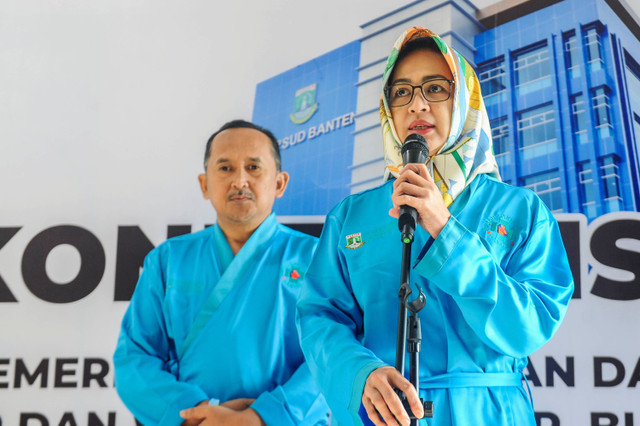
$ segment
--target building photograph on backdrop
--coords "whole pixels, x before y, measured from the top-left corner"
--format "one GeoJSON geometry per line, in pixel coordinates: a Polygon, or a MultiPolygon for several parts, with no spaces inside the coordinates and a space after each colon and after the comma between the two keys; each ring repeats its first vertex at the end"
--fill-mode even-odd
{"type": "MultiPolygon", "coordinates": [[[[503,182],[533,190],[558,219],[576,287],[566,320],[553,340],[532,356],[526,371],[540,425],[630,425],[640,417],[637,406],[640,389],[640,347],[636,344],[637,334],[625,321],[635,321],[640,295],[640,144],[640,19],[627,4],[613,0],[505,1],[477,10],[467,0],[414,2],[362,25],[362,38],[262,82],[256,88],[253,121],[273,127],[293,180],[300,179],[298,186],[292,186],[290,197],[276,202],[275,211],[293,226],[319,234],[325,214],[345,196],[379,186],[383,181],[384,160],[380,142],[379,98],[387,49],[402,28],[425,24],[463,55],[476,70],[491,127],[494,153],[503,182]]],[[[486,226],[499,237],[510,218],[497,215],[486,226]]]]}
{"type": "MultiPolygon", "coordinates": [[[[353,24],[360,36],[251,83],[252,107],[247,122],[233,124],[234,135],[256,134],[280,148],[273,170],[280,183],[270,199],[274,208],[248,245],[255,256],[278,249],[277,262],[242,255],[243,266],[231,263],[240,248],[233,246],[224,260],[209,258],[212,267],[235,265],[240,278],[247,270],[255,274],[251,286],[253,299],[241,299],[242,315],[222,311],[212,318],[224,323],[214,341],[189,336],[188,347],[216,351],[218,342],[225,342],[234,366],[268,364],[280,375],[292,375],[291,388],[262,371],[238,381],[268,383],[278,390],[237,400],[244,410],[252,404],[266,424],[360,424],[365,417],[385,416],[351,394],[352,381],[367,389],[366,377],[344,378],[345,388],[336,390],[328,374],[333,334],[322,341],[305,324],[314,309],[344,307],[318,288],[304,287],[306,267],[310,268],[309,282],[326,271],[319,261],[326,253],[335,219],[326,218],[363,194],[375,194],[403,171],[390,163],[388,119],[389,86],[385,80],[399,52],[397,37],[411,27],[428,27],[451,52],[461,74],[447,78],[449,90],[475,73],[481,98],[472,98],[473,107],[486,112],[480,124],[493,144],[486,156],[497,168],[490,175],[522,194],[535,194],[558,227],[542,230],[542,241],[565,244],[567,276],[573,279],[573,289],[563,288],[563,301],[538,314],[557,320],[547,343],[516,361],[526,364],[517,380],[524,401],[531,401],[537,426],[631,426],[640,424],[640,341],[637,329],[640,307],[640,7],[631,0],[409,0],[393,4],[376,18],[353,24]],[[258,295],[262,271],[274,272],[285,290],[268,307],[258,295]],[[243,320],[257,312],[289,324],[285,332],[274,321],[257,328],[243,320]],[[288,240],[305,242],[305,253],[298,257],[288,254],[288,240]],[[237,332],[244,323],[250,343],[227,333],[228,322],[237,332]],[[277,244],[257,239],[274,232],[281,236],[277,244]]],[[[181,424],[180,411],[147,414],[141,386],[121,390],[121,383],[134,382],[145,366],[129,356],[144,346],[134,340],[147,338],[149,317],[186,327],[186,304],[156,306],[157,312],[138,300],[152,295],[148,271],[163,267],[170,246],[207,232],[221,245],[225,210],[215,204],[207,174],[212,163],[207,150],[204,173],[192,186],[216,209],[201,230],[189,223],[189,214],[162,216],[162,207],[149,207],[133,220],[101,220],[110,207],[89,199],[85,208],[68,201],[68,211],[82,211],[92,218],[85,223],[76,216],[47,212],[56,223],[12,217],[0,225],[0,326],[0,426],[181,424]],[[123,334],[113,363],[123,317],[133,337],[123,334]],[[160,220],[144,222],[155,210],[160,220]],[[150,292],[131,301],[136,290],[150,292]]],[[[534,239],[516,211],[491,205],[478,221],[482,243],[503,253],[534,239]]],[[[396,219],[386,217],[394,226],[367,223],[343,236],[334,245],[356,257],[391,234],[402,242],[396,219]]],[[[364,270],[335,275],[345,280],[345,294],[358,298],[351,286],[364,273],[375,275],[379,264],[399,262],[404,252],[390,253],[386,245],[364,270]]],[[[190,366],[169,358],[159,369],[181,378],[197,377],[208,356],[192,352],[190,366]]],[[[423,325],[419,358],[435,357],[443,343],[423,325]]],[[[444,105],[451,100],[404,81],[412,98],[444,105]]],[[[156,190],[153,174],[143,169],[131,187],[148,194],[156,190]]],[[[232,380],[235,372],[219,363],[200,378],[232,380]]],[[[353,305],[348,315],[326,314],[338,322],[360,315],[375,323],[364,308],[353,305]]],[[[191,304],[199,304],[200,294],[187,289],[191,281],[172,282],[172,292],[181,287],[191,304]]],[[[478,319],[448,306],[447,318],[458,325],[478,319]]],[[[415,236],[424,245],[415,249],[420,263],[435,239],[415,236]]],[[[373,343],[362,330],[358,343],[367,350],[398,342],[373,343]]],[[[192,397],[224,408],[219,396],[194,393],[192,397]]],[[[214,312],[232,286],[210,294],[214,312]]],[[[476,157],[454,157],[464,176],[476,157]]],[[[58,149],[53,160],[75,156],[82,148],[58,149]]],[[[200,256],[181,254],[194,262],[184,269],[205,270],[200,256]]],[[[340,253],[325,267],[348,268],[340,253]]],[[[396,307],[401,270],[391,286],[396,307]]],[[[210,102],[209,94],[193,101],[197,109],[210,102]]],[[[95,134],[114,124],[95,122],[95,134]]],[[[177,395],[181,392],[168,386],[158,393],[177,395]]],[[[152,168],[146,153],[137,160],[152,168]]],[[[396,322],[384,330],[396,336],[396,322]]],[[[198,423],[199,412],[183,424],[198,423]]],[[[206,271],[193,280],[211,280],[206,271]]],[[[496,338],[487,324],[487,341],[496,338]]],[[[105,155],[102,146],[89,155],[105,155]]],[[[424,317],[433,307],[427,298],[424,317]]],[[[171,138],[183,145],[179,131],[171,138]]],[[[155,120],[144,129],[163,126],[155,120]]],[[[85,108],[100,111],[98,102],[85,108]]],[[[138,201],[124,201],[133,210],[138,201]]],[[[176,336],[166,332],[171,345],[176,336]]],[[[179,209],[182,199],[171,200],[179,209]]]]}

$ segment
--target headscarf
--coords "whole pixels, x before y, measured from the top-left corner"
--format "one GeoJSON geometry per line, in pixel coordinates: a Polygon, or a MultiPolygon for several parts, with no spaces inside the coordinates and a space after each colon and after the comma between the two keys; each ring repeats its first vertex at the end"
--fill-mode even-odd
{"type": "Polygon", "coordinates": [[[402,165],[401,150],[402,142],[398,138],[384,91],[400,52],[407,43],[418,38],[429,37],[434,40],[451,71],[455,82],[454,87],[451,126],[450,134],[439,152],[429,154],[433,167],[433,178],[441,193],[448,208],[455,198],[480,174],[486,173],[500,180],[498,168],[494,155],[489,121],[481,94],[479,82],[475,72],[463,56],[448,46],[441,38],[431,31],[422,27],[413,27],[404,32],[396,41],[389,56],[383,76],[383,91],[380,107],[380,113],[383,136],[383,144],[385,160],[385,181],[391,175],[398,177],[399,169],[402,165]]]}

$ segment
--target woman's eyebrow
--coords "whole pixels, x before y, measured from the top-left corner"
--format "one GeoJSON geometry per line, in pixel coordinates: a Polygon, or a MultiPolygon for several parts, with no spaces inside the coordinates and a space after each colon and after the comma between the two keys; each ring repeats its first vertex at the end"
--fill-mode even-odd
{"type": "MultiPolygon", "coordinates": [[[[433,75],[429,75],[422,77],[421,81],[424,82],[428,80],[441,78],[443,79],[447,79],[448,81],[448,78],[443,75],[437,74],[433,75]]],[[[400,78],[393,80],[392,84],[401,83],[409,83],[413,82],[409,79],[407,78],[400,78]]]]}

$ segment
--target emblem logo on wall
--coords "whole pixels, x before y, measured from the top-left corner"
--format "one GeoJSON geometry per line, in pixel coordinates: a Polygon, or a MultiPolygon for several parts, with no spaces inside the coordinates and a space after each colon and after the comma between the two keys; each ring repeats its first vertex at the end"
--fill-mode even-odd
{"type": "Polygon", "coordinates": [[[316,99],[316,92],[317,84],[314,83],[295,92],[294,110],[290,115],[290,120],[297,124],[301,124],[309,120],[317,110],[318,106],[316,99]]]}

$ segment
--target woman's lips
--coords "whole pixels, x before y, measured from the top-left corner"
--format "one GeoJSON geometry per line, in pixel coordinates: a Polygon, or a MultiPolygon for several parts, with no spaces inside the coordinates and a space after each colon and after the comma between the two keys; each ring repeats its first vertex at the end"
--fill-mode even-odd
{"type": "Polygon", "coordinates": [[[422,134],[426,134],[429,133],[435,129],[434,125],[430,123],[425,121],[419,120],[420,121],[415,121],[410,124],[409,128],[409,132],[414,133],[422,134]]]}

